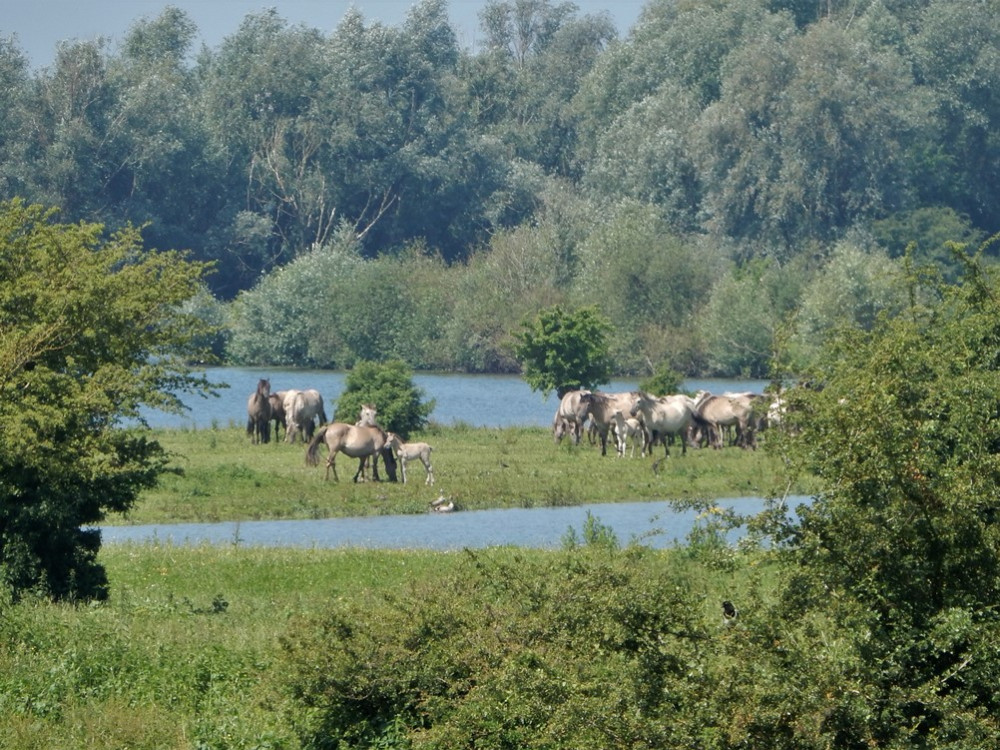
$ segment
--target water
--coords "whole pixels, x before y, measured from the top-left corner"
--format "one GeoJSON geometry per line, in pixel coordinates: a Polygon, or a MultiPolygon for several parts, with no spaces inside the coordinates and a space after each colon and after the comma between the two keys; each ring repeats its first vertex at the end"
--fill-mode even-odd
{"type": "MultiPolygon", "coordinates": [[[[612,530],[623,545],[636,538],[649,546],[664,547],[684,539],[696,521],[694,511],[675,512],[666,501],[588,505],[575,507],[462,511],[456,513],[311,520],[249,521],[206,524],[176,524],[102,527],[103,538],[107,543],[160,541],[178,544],[242,544],[267,546],[409,548],[448,550],[508,545],[536,548],[558,548],[569,528],[581,535],[589,513],[612,530]]],[[[543,399],[518,376],[442,374],[415,374],[412,381],[422,390],[424,400],[434,399],[435,407],[429,418],[443,425],[462,423],[476,427],[549,426],[559,401],[554,393],[543,399]]],[[[333,418],[334,405],[345,387],[345,375],[339,372],[225,367],[205,370],[208,380],[229,385],[215,397],[188,396],[186,402],[191,411],[180,416],[151,411],[144,415],[152,427],[200,429],[245,424],[247,398],[262,376],[270,379],[273,390],[317,388],[324,397],[328,417],[333,418]]],[[[683,383],[685,391],[762,391],[768,382],[693,378],[683,383]]],[[[736,508],[739,513],[754,513],[763,506],[760,498],[721,499],[718,504],[736,508]]],[[[634,390],[639,386],[637,380],[613,380],[601,389],[611,392],[634,390]]]]}
{"type": "MultiPolygon", "coordinates": [[[[550,426],[559,401],[554,393],[544,400],[540,393],[532,391],[520,376],[447,374],[415,374],[413,383],[423,391],[424,401],[435,400],[435,407],[429,418],[440,424],[464,423],[474,427],[550,426]]],[[[185,402],[191,411],[180,416],[149,410],[143,414],[152,427],[197,429],[245,424],[247,399],[261,377],[270,378],[272,391],[314,388],[320,391],[324,399],[328,417],[332,418],[335,404],[345,387],[345,373],[326,371],[223,367],[206,369],[205,373],[210,381],[225,383],[229,388],[220,389],[218,398],[187,396],[185,402]]],[[[762,391],[769,381],[758,380],[692,379],[684,381],[683,388],[688,391],[707,390],[714,393],[730,391],[762,391]]],[[[611,393],[638,389],[638,380],[613,380],[601,388],[611,393]]]]}
{"type": "MultiPolygon", "coordinates": [[[[228,544],[317,548],[357,547],[368,548],[454,550],[510,545],[531,548],[558,548],[569,530],[573,529],[580,540],[589,514],[602,525],[611,529],[621,544],[637,541],[654,548],[664,548],[684,540],[696,521],[697,513],[689,510],[676,511],[666,502],[633,502],[583,505],[572,507],[460,511],[445,513],[309,520],[251,521],[218,523],[104,527],[101,535],[105,543],[168,543],[176,545],[228,544]]],[[[758,513],[765,503],[759,498],[731,498],[716,501],[716,505],[744,514],[758,513]]],[[[808,500],[798,496],[787,499],[791,509],[808,500]]],[[[730,534],[730,541],[735,541],[742,533],[738,529],[730,534]]]]}

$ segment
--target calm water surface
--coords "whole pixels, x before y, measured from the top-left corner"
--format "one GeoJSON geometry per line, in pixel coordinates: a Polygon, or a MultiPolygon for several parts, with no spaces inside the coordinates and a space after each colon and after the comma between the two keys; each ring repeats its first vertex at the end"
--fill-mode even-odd
{"type": "MultiPolygon", "coordinates": [[[[334,548],[343,547],[451,550],[509,545],[534,548],[558,548],[571,528],[580,540],[589,515],[613,531],[623,545],[635,540],[653,548],[664,548],[683,540],[697,521],[694,511],[676,511],[666,502],[633,502],[588,505],[572,507],[462,511],[451,513],[309,520],[257,521],[193,524],[174,524],[102,528],[104,543],[144,543],[157,542],[182,545],[198,544],[334,548]]],[[[716,504],[745,514],[758,512],[764,507],[761,498],[720,499],[716,504]]],[[[808,499],[792,496],[786,501],[792,509],[808,499]]],[[[733,531],[731,540],[737,539],[741,532],[733,531]]]]}
{"type": "MultiPolygon", "coordinates": [[[[415,374],[413,383],[422,390],[424,401],[434,400],[435,406],[429,418],[441,424],[464,423],[474,427],[549,426],[559,402],[554,393],[544,400],[540,393],[532,391],[520,376],[445,374],[415,374]]],[[[316,388],[324,398],[328,417],[332,419],[334,407],[345,386],[345,373],[329,371],[287,370],[225,367],[207,369],[205,373],[211,382],[227,384],[216,397],[187,396],[185,403],[191,410],[182,416],[150,411],[144,415],[151,426],[167,428],[205,428],[244,424],[246,419],[246,402],[261,377],[269,378],[273,390],[316,388]]],[[[769,381],[758,380],[692,379],[684,381],[684,389],[694,391],[702,389],[717,393],[729,391],[762,391],[769,381]]],[[[601,389],[610,392],[637,390],[638,380],[613,380],[601,389]]]]}

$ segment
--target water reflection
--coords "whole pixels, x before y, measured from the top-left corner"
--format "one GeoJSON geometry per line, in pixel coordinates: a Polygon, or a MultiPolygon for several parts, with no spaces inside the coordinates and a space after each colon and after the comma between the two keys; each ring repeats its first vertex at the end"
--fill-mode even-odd
{"type": "MultiPolygon", "coordinates": [[[[602,525],[611,529],[623,545],[635,540],[653,548],[664,548],[684,540],[696,521],[696,511],[675,511],[668,502],[633,502],[583,505],[572,507],[460,511],[455,513],[310,520],[256,521],[197,524],[172,524],[102,528],[104,543],[155,542],[188,545],[198,544],[334,548],[343,547],[451,550],[509,545],[533,548],[558,548],[571,528],[580,537],[589,513],[602,525]]],[[[759,512],[765,504],[761,498],[733,498],[720,500],[715,504],[746,514],[759,512]]],[[[792,508],[808,499],[804,497],[790,497],[787,504],[792,508]]],[[[731,542],[739,537],[740,531],[731,534],[731,542]]]]}

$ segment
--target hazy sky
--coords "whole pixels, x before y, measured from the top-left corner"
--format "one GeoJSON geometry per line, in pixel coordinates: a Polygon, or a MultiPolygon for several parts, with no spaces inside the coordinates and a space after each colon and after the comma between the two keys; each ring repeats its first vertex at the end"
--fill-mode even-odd
{"type": "MultiPolygon", "coordinates": [[[[5,4],[0,19],[0,37],[16,36],[18,46],[26,52],[33,66],[42,67],[51,64],[58,42],[70,40],[92,40],[100,36],[108,38],[114,50],[134,22],[140,18],[156,18],[166,6],[172,5],[185,11],[198,28],[201,39],[195,43],[195,51],[202,42],[215,49],[225,37],[235,32],[246,15],[271,7],[275,8],[280,16],[293,24],[302,23],[325,32],[333,30],[352,6],[357,7],[367,22],[379,21],[392,26],[401,24],[414,0],[270,0],[114,0],[14,0],[5,4]]],[[[572,0],[583,15],[608,11],[621,36],[627,36],[646,0],[572,0]]],[[[462,47],[470,48],[478,38],[478,14],[486,0],[449,0],[449,17],[462,47]]]]}

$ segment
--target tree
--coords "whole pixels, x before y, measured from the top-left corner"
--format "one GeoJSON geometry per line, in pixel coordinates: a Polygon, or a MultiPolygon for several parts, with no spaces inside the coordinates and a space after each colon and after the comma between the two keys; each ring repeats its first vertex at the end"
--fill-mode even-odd
{"type": "Polygon", "coordinates": [[[992,718],[1000,707],[994,686],[1000,666],[995,646],[1000,629],[995,609],[1000,590],[1000,394],[1000,304],[997,277],[959,250],[964,272],[960,285],[912,285],[910,307],[897,317],[881,317],[871,332],[848,326],[828,342],[822,360],[789,395],[788,412],[801,432],[786,445],[794,465],[819,477],[824,488],[809,507],[800,508],[799,519],[789,526],[784,553],[792,568],[784,587],[784,610],[790,621],[820,611],[839,628],[859,667],[850,680],[856,689],[840,690],[824,711],[844,737],[866,737],[866,742],[835,742],[839,746],[915,747],[934,737],[950,739],[950,747],[996,745],[997,728],[992,718]],[[851,711],[852,692],[873,710],[851,711]]]}
{"type": "Polygon", "coordinates": [[[413,384],[411,371],[404,362],[396,360],[383,363],[367,361],[360,362],[347,374],[344,391],[337,402],[335,420],[352,424],[356,421],[362,404],[373,404],[377,410],[377,422],[382,428],[398,433],[405,441],[411,433],[424,429],[435,404],[434,400],[423,402],[423,391],[413,384]]]}
{"type": "Polygon", "coordinates": [[[521,331],[516,335],[515,356],[522,365],[524,378],[534,391],[540,390],[545,398],[554,389],[560,398],[568,391],[583,388],[591,389],[607,381],[613,372],[607,337],[612,328],[595,307],[585,307],[569,313],[558,305],[539,312],[532,321],[523,321],[521,331]]]}
{"type": "Polygon", "coordinates": [[[99,224],[58,225],[51,221],[53,213],[17,201],[0,205],[0,422],[5,426],[0,435],[0,581],[18,597],[31,591],[57,599],[106,598],[107,579],[96,557],[100,544],[100,531],[86,528],[102,521],[109,512],[127,512],[141,490],[152,487],[168,466],[168,456],[155,439],[130,425],[140,421],[142,406],[180,411],[179,391],[207,391],[209,383],[186,372],[184,357],[203,357],[192,342],[206,334],[206,325],[195,316],[183,313],[179,306],[198,292],[204,268],[175,253],[144,252],[138,230],[127,228],[103,240],[99,224]]]}

